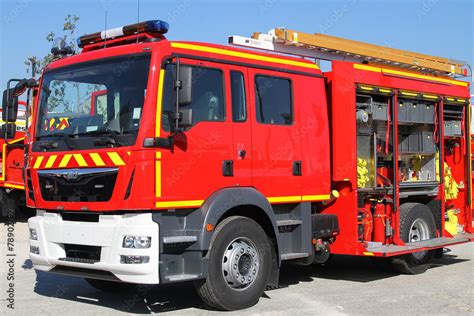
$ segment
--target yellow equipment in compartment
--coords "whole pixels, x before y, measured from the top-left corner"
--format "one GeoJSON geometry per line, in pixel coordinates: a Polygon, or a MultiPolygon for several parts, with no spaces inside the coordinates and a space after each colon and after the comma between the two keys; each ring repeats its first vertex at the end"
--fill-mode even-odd
{"type": "Polygon", "coordinates": [[[444,166],[444,176],[445,192],[445,196],[446,200],[449,200],[456,199],[458,196],[459,191],[457,182],[454,179],[451,172],[451,169],[447,163],[445,161],[444,166]]]}
{"type": "Polygon", "coordinates": [[[362,188],[366,187],[367,182],[369,182],[368,172],[368,168],[367,167],[368,163],[365,159],[358,158],[357,161],[357,184],[358,188],[362,188]]]}
{"type": "Polygon", "coordinates": [[[457,210],[454,210],[452,209],[447,211],[448,218],[446,222],[445,220],[445,230],[449,232],[452,236],[454,236],[458,234],[458,218],[456,215],[457,210]]]}

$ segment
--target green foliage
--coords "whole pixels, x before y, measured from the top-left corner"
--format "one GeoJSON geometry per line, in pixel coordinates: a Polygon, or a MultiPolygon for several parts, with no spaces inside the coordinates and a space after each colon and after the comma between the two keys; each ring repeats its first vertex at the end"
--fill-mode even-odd
{"type": "MultiPolygon", "coordinates": [[[[66,87],[64,83],[60,82],[53,82],[51,88],[52,92],[48,101],[49,111],[53,110],[62,104],[64,111],[71,111],[70,102],[64,99],[66,87]]],[[[68,14],[64,20],[61,38],[70,46],[72,47],[75,52],[77,50],[75,35],[76,25],[80,18],[75,15],[68,14]]],[[[43,71],[55,58],[52,53],[49,53],[43,57],[29,56],[25,62],[27,74],[31,74],[31,68],[33,64],[36,64],[35,72],[32,77],[35,77],[41,75],[43,71]]],[[[46,41],[52,44],[57,37],[55,31],[50,31],[46,36],[46,41]]]]}
{"type": "MultiPolygon", "coordinates": [[[[76,40],[75,36],[76,26],[80,18],[75,15],[68,14],[64,20],[62,32],[61,36],[67,44],[77,51],[76,40]]],[[[31,75],[31,67],[34,61],[36,64],[36,70],[34,76],[40,75],[47,65],[54,60],[54,56],[50,53],[49,53],[43,57],[31,56],[30,55],[24,63],[27,67],[26,72],[31,75]]],[[[46,38],[47,42],[52,43],[54,39],[58,37],[54,31],[52,31],[47,34],[46,38]]]]}

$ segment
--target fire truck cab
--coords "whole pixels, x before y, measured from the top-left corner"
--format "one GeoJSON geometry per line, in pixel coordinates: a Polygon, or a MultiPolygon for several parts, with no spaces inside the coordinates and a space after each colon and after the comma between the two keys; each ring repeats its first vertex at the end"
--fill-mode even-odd
{"type": "Polygon", "coordinates": [[[37,216],[30,219],[30,256],[37,270],[85,277],[91,285],[103,289],[116,289],[122,283],[160,284],[193,280],[202,299],[215,309],[230,310],[245,308],[257,303],[266,286],[277,286],[280,262],[290,260],[305,264],[326,262],[330,253],[392,258],[391,262],[402,272],[417,273],[426,270],[429,259],[445,246],[471,241],[469,146],[465,144],[468,114],[468,83],[447,77],[444,72],[423,74],[414,70],[400,71],[391,66],[362,62],[354,52],[355,61],[333,61],[332,70],[324,74],[316,63],[300,56],[319,51],[311,36],[284,30],[251,38],[231,37],[231,44],[268,50],[282,45],[292,56],[206,43],[168,41],[164,37],[169,25],[156,20],[83,36],[77,41],[83,52],[52,62],[43,73],[36,102],[26,168],[27,204],[37,209],[37,216]],[[52,118],[68,117],[68,122],[63,129],[47,129],[52,118]],[[449,210],[457,221],[455,235],[444,229],[449,210]],[[465,186],[445,191],[452,179],[465,186]],[[446,135],[446,122],[461,127],[446,135]]]}

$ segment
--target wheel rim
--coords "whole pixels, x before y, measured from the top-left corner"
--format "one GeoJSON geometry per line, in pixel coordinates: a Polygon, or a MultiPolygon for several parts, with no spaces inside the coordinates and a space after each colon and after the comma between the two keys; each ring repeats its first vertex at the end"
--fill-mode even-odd
{"type": "Polygon", "coordinates": [[[260,261],[260,255],[257,248],[253,243],[253,242],[246,238],[238,238],[234,240],[227,246],[222,259],[222,271],[224,278],[227,282],[228,286],[236,290],[242,290],[247,288],[253,284],[259,273],[260,261]]]}
{"type": "MultiPolygon", "coordinates": [[[[430,232],[428,226],[428,225],[424,219],[418,218],[413,223],[410,228],[409,237],[409,241],[410,243],[417,242],[430,239],[430,232]]],[[[425,255],[427,251],[420,251],[422,252],[417,252],[413,253],[413,256],[418,259],[422,259],[425,255]]]]}

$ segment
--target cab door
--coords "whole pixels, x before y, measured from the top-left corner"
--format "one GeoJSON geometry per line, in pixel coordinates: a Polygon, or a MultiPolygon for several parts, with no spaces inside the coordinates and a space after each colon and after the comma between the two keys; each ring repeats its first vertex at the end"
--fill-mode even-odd
{"type": "Polygon", "coordinates": [[[252,175],[252,149],[251,126],[251,118],[248,107],[249,101],[249,93],[247,67],[229,66],[227,73],[227,96],[230,125],[232,126],[232,131],[233,145],[229,163],[233,165],[233,186],[246,186],[248,187],[252,185],[251,179],[252,175]]]}
{"type": "MultiPolygon", "coordinates": [[[[171,149],[159,149],[161,160],[160,169],[157,173],[159,190],[156,204],[158,208],[191,207],[199,207],[213,193],[222,188],[234,185],[233,177],[225,174],[224,163],[234,158],[232,127],[229,123],[230,115],[227,108],[226,93],[226,78],[227,70],[225,65],[213,62],[181,58],[181,65],[188,65],[192,67],[192,104],[180,108],[182,110],[191,109],[193,119],[192,126],[176,134],[173,138],[173,145],[171,149]]],[[[173,85],[175,79],[176,64],[170,64],[166,66],[163,87],[162,117],[161,121],[164,137],[170,134],[170,126],[174,124],[173,119],[175,96],[173,85]]]]}
{"type": "Polygon", "coordinates": [[[271,203],[288,203],[301,201],[302,157],[298,117],[299,117],[298,99],[295,93],[294,81],[289,74],[259,69],[249,69],[249,80],[251,88],[252,133],[252,175],[254,187],[264,194],[271,203]]]}

